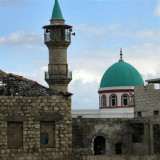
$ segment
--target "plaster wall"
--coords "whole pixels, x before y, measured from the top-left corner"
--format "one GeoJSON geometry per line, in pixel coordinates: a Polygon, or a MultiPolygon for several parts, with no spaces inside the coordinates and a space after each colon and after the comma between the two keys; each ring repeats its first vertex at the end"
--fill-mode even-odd
{"type": "Polygon", "coordinates": [[[111,108],[92,110],[72,110],[72,117],[75,118],[81,117],[84,118],[133,118],[134,116],[134,107],[130,107],[128,108],[111,108]]]}

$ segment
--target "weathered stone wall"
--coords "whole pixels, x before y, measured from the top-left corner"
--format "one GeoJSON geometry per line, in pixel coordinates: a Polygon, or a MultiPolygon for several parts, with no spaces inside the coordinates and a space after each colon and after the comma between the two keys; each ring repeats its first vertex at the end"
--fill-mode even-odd
{"type": "MultiPolygon", "coordinates": [[[[145,86],[139,86],[135,87],[135,101],[136,105],[135,110],[135,116],[141,121],[148,121],[149,131],[147,135],[146,133],[146,137],[148,137],[150,141],[150,149],[152,154],[155,153],[160,153],[160,114],[160,89],[155,89],[154,84],[148,84],[145,86]]],[[[147,134],[147,129],[146,132],[147,134]]]]}
{"type": "Polygon", "coordinates": [[[141,111],[141,117],[149,117],[154,116],[154,111],[159,111],[160,113],[160,107],[159,109],[160,103],[160,89],[154,89],[154,84],[149,84],[145,86],[139,86],[135,87],[135,105],[136,103],[135,112],[136,116],[138,116],[138,112],[140,113],[141,111]]]}
{"type": "Polygon", "coordinates": [[[105,153],[102,153],[107,155],[126,154],[148,154],[149,152],[149,148],[144,146],[148,145],[148,141],[149,140],[145,139],[145,135],[144,133],[145,127],[143,128],[142,141],[140,142],[133,142],[133,134],[139,136],[137,132],[136,131],[140,129],[138,125],[139,124],[130,124],[128,120],[129,119],[107,119],[79,118],[73,118],[72,121],[72,129],[73,145],[73,149],[75,156],[77,153],[77,156],[80,155],[84,157],[89,155],[93,155],[95,154],[94,147],[94,141],[96,137],[100,136],[104,137],[106,141],[105,146],[105,153]],[[116,145],[118,144],[122,144],[121,151],[121,153],[116,153],[116,145]]]}
{"type": "Polygon", "coordinates": [[[87,160],[159,160],[160,158],[160,156],[158,155],[135,155],[137,156],[129,155],[125,155],[121,156],[117,155],[115,156],[89,156],[88,155],[87,160]]]}
{"type": "Polygon", "coordinates": [[[0,159],[3,160],[51,160],[49,159],[56,160],[67,159],[67,155],[70,154],[72,143],[72,129],[71,106],[71,97],[59,95],[55,95],[53,96],[27,97],[22,97],[18,96],[14,97],[10,96],[1,96],[0,99],[0,159]],[[10,122],[23,122],[23,142],[22,147],[15,149],[10,149],[7,143],[7,139],[15,135],[7,135],[8,129],[7,124],[10,122]],[[43,146],[41,149],[40,140],[40,136],[41,128],[40,126],[41,122],[54,122],[55,127],[54,140],[53,147],[44,148],[43,146]]]}

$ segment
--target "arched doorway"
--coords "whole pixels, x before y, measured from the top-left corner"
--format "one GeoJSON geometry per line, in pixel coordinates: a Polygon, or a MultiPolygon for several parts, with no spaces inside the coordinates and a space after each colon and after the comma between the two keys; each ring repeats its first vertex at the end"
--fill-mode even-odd
{"type": "Polygon", "coordinates": [[[94,140],[94,155],[104,155],[106,150],[106,139],[102,136],[97,136],[94,140]]]}

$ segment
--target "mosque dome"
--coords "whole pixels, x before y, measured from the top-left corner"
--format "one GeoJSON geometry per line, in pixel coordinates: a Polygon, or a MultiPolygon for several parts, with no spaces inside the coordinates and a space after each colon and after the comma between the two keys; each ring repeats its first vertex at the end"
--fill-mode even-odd
{"type": "Polygon", "coordinates": [[[100,87],[101,88],[108,87],[125,86],[135,86],[144,85],[143,79],[142,78],[139,72],[131,65],[125,62],[121,59],[120,58],[119,62],[118,62],[114,64],[110,67],[108,69],[104,74],[101,80],[100,87]]]}

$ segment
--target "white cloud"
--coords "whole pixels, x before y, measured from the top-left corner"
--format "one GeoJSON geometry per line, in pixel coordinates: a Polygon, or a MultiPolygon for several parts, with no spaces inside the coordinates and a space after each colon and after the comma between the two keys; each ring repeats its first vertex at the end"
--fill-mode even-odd
{"type": "Polygon", "coordinates": [[[85,69],[86,70],[82,69],[76,69],[78,70],[74,70],[73,73],[73,82],[77,80],[79,80],[83,83],[81,84],[90,83],[96,82],[99,83],[101,78],[96,72],[92,71],[88,71],[85,69]]]}
{"type": "Polygon", "coordinates": [[[0,0],[0,7],[4,7],[9,6],[16,7],[24,5],[25,5],[28,3],[24,0],[0,0]]]}
{"type": "Polygon", "coordinates": [[[21,45],[28,47],[34,47],[34,45],[43,47],[44,46],[43,43],[41,36],[40,36],[34,32],[30,32],[18,31],[13,33],[7,37],[0,37],[0,45],[15,46],[23,46],[21,45]]]}
{"type": "Polygon", "coordinates": [[[97,36],[101,36],[107,33],[108,32],[110,32],[113,31],[111,32],[121,29],[122,26],[119,24],[113,24],[105,26],[90,26],[86,24],[75,24],[74,27],[74,29],[82,32],[88,35],[97,36]]]}
{"type": "Polygon", "coordinates": [[[140,31],[133,33],[132,34],[133,37],[142,39],[146,39],[150,41],[151,40],[158,40],[159,42],[160,38],[160,29],[159,31],[155,31],[147,30],[145,31],[140,31]]]}
{"type": "MultiPolygon", "coordinates": [[[[104,50],[99,51],[101,52],[91,50],[83,53],[81,53],[82,58],[78,57],[69,60],[69,69],[70,67],[72,71],[73,69],[73,79],[72,83],[74,83],[74,81],[78,80],[82,82],[82,84],[91,83],[100,83],[100,81],[104,73],[112,64],[117,62],[119,59],[119,49],[118,49],[114,51],[104,50]]],[[[159,61],[160,57],[160,46],[153,43],[144,43],[146,44],[138,45],[132,45],[125,48],[123,50],[124,55],[123,56],[124,60],[134,66],[141,73],[145,80],[146,79],[160,76],[160,70],[159,72],[160,65],[159,61]]]]}
{"type": "Polygon", "coordinates": [[[160,16],[160,0],[159,0],[155,9],[154,10],[154,15],[156,16],[160,16]]]}

